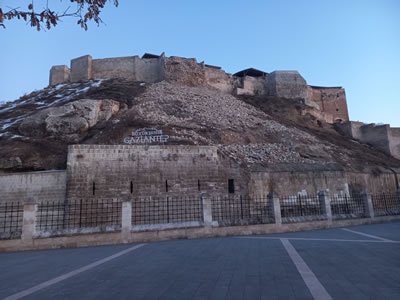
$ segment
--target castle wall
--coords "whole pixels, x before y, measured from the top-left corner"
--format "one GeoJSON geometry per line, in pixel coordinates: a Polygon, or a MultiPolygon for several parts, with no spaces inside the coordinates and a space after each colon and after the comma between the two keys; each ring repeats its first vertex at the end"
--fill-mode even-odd
{"type": "Polygon", "coordinates": [[[134,74],[134,80],[149,83],[159,82],[165,79],[165,64],[163,56],[158,58],[140,59],[139,57],[134,57],[134,68],[133,66],[134,74]]]}
{"type": "Polygon", "coordinates": [[[275,71],[269,74],[268,87],[269,95],[284,98],[290,99],[297,98],[301,98],[306,99],[308,94],[307,89],[307,84],[303,77],[296,71],[275,71]]]}
{"type": "Polygon", "coordinates": [[[134,73],[135,63],[135,57],[132,56],[128,57],[122,57],[112,58],[98,59],[92,60],[92,73],[91,79],[99,79],[120,78],[135,79],[134,73]]]}
{"type": "Polygon", "coordinates": [[[68,176],[68,185],[67,196],[69,200],[92,197],[109,199],[114,198],[125,200],[140,196],[169,196],[198,195],[203,192],[213,195],[218,194],[228,194],[228,179],[234,179],[235,193],[246,193],[246,186],[243,175],[238,167],[231,166],[220,160],[217,154],[217,147],[211,146],[141,146],[119,145],[74,145],[69,147],[67,168],[68,176]]]}
{"type": "Polygon", "coordinates": [[[390,149],[392,156],[400,160],[400,128],[391,128],[390,131],[390,145],[391,149],[390,149]]]}
{"type": "Polygon", "coordinates": [[[333,123],[340,120],[344,122],[349,120],[345,91],[343,88],[337,87],[330,88],[322,87],[308,86],[308,96],[306,100],[306,104],[314,107],[318,109],[325,114],[325,122],[333,123]]]}
{"type": "Polygon", "coordinates": [[[388,125],[364,124],[360,122],[354,122],[350,121],[341,124],[337,124],[340,131],[344,134],[349,137],[357,140],[363,143],[367,143],[384,152],[400,160],[400,128],[392,128],[388,125]]]}
{"type": "Polygon", "coordinates": [[[354,192],[357,193],[363,190],[367,190],[372,193],[380,193],[384,191],[388,192],[397,190],[395,174],[390,172],[377,175],[366,173],[358,173],[335,171],[322,171],[314,172],[257,172],[251,173],[249,184],[249,194],[254,196],[267,195],[270,191],[282,196],[287,196],[296,195],[299,193],[316,194],[319,190],[329,189],[332,194],[346,194],[354,192]]]}
{"type": "Polygon", "coordinates": [[[50,75],[49,84],[51,86],[67,82],[71,81],[70,80],[70,69],[65,65],[61,65],[59,66],[53,66],[50,71],[50,75]]]}
{"type": "Polygon", "coordinates": [[[49,201],[62,202],[66,200],[66,171],[46,171],[44,172],[37,172],[17,173],[2,175],[0,175],[0,202],[12,201],[23,202],[35,200],[37,202],[49,201]]]}
{"type": "Polygon", "coordinates": [[[370,144],[384,152],[390,155],[391,154],[390,149],[390,142],[389,137],[390,125],[380,125],[378,126],[374,124],[369,124],[360,127],[357,134],[358,138],[361,142],[370,144]]]}
{"type": "Polygon", "coordinates": [[[85,56],[79,57],[71,60],[70,78],[71,82],[84,81],[88,80],[92,78],[92,58],[89,54],[85,56]]]}

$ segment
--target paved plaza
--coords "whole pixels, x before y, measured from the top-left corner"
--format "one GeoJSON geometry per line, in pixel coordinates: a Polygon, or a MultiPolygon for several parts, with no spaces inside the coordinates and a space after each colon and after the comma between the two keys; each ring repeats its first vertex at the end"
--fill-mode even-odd
{"type": "Polygon", "coordinates": [[[400,299],[400,222],[369,225],[304,232],[236,237],[166,241],[141,244],[134,244],[68,249],[47,250],[0,254],[0,299],[215,299],[400,299]]]}

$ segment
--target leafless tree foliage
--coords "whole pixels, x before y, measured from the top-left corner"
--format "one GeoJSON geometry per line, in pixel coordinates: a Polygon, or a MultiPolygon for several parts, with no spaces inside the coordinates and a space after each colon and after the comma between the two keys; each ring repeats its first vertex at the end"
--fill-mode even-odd
{"type": "MultiPolygon", "coordinates": [[[[17,19],[26,21],[26,22],[39,31],[44,27],[50,29],[58,24],[61,18],[70,17],[74,17],[78,19],[77,24],[85,30],[89,29],[87,23],[92,20],[99,25],[102,21],[99,15],[100,15],[101,9],[105,6],[107,2],[112,2],[105,0],[68,0],[74,7],[69,6],[62,12],[56,12],[49,7],[48,0],[46,2],[46,6],[37,10],[33,0],[32,0],[26,10],[20,7],[4,9],[4,11],[0,6],[0,27],[5,28],[4,22],[8,20],[17,19]]],[[[118,6],[118,0],[113,0],[113,5],[118,6]]]]}

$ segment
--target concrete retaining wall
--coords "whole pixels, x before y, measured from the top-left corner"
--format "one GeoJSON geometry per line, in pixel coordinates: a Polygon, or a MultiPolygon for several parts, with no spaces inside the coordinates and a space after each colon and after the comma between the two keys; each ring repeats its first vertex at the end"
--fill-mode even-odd
{"type": "Polygon", "coordinates": [[[298,172],[268,172],[270,173],[257,172],[251,173],[249,184],[249,194],[254,196],[265,195],[271,192],[284,196],[297,195],[300,193],[315,194],[321,190],[329,189],[332,194],[342,195],[367,190],[372,193],[380,193],[383,191],[394,191],[397,189],[396,180],[396,175],[391,172],[383,173],[376,175],[368,173],[358,173],[335,171],[318,171],[298,172]]]}
{"type": "Polygon", "coordinates": [[[19,173],[3,175],[0,175],[0,201],[3,202],[26,202],[33,201],[37,203],[48,201],[63,202],[66,198],[66,171],[49,171],[45,172],[39,172],[19,173]]]}

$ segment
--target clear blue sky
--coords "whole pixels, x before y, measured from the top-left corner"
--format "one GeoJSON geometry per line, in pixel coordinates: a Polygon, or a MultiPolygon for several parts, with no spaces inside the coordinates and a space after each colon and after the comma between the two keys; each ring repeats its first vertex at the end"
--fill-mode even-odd
{"type": "MultiPolygon", "coordinates": [[[[253,67],[269,72],[275,70],[298,70],[310,85],[343,86],[346,90],[351,119],[367,122],[384,122],[400,128],[400,0],[281,0],[277,1],[261,0],[257,1],[229,0],[169,1],[120,0],[120,6],[116,8],[109,4],[100,15],[106,24],[99,27],[91,23],[87,32],[75,25],[76,19],[65,20],[54,29],[39,32],[22,22],[6,22],[7,30],[0,29],[1,46],[0,101],[13,100],[26,93],[45,87],[48,83],[49,70],[52,65],[69,64],[70,59],[90,53],[94,58],[137,55],[147,52],[158,54],[164,51],[167,56],[195,57],[200,61],[221,66],[230,73],[249,67],[253,67]]],[[[0,7],[25,3],[30,1],[0,0],[0,7]]],[[[69,5],[69,1],[52,1],[56,5],[69,5]]],[[[47,2],[35,0],[36,5],[47,2]]]]}

